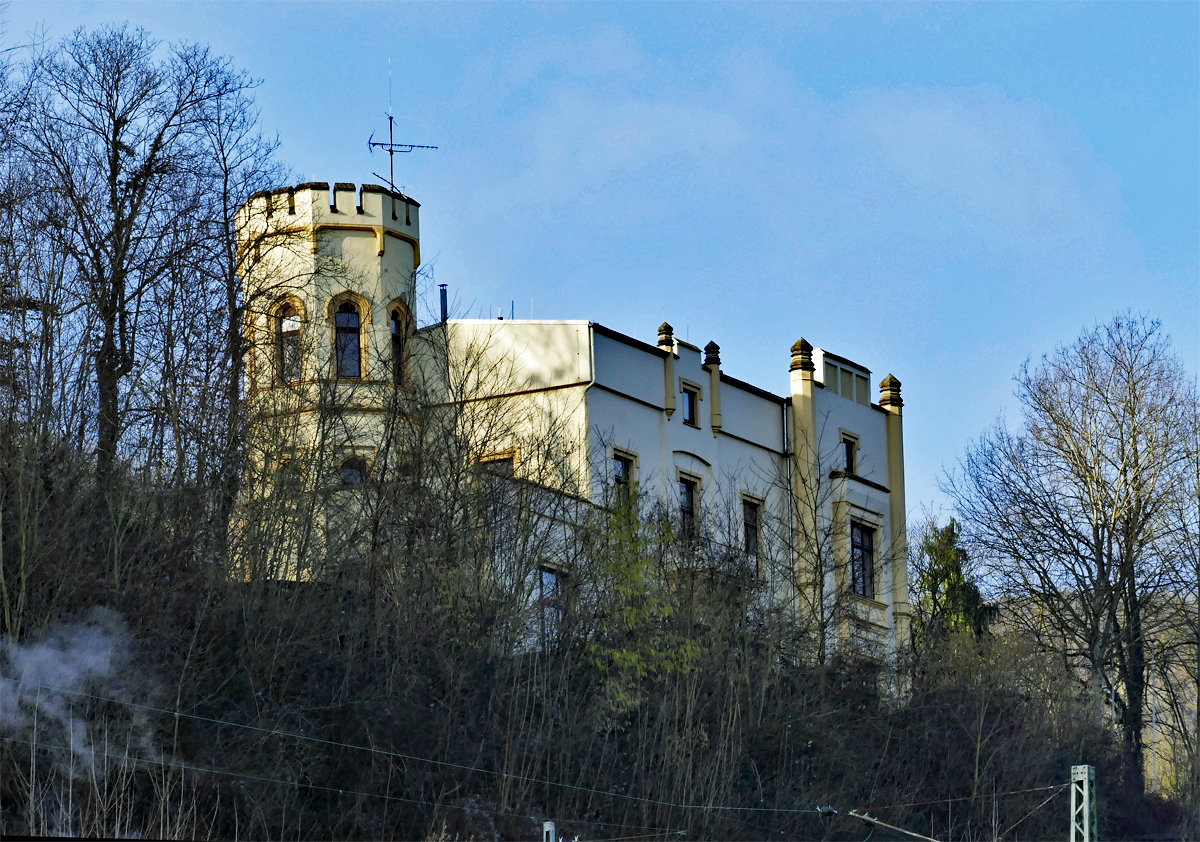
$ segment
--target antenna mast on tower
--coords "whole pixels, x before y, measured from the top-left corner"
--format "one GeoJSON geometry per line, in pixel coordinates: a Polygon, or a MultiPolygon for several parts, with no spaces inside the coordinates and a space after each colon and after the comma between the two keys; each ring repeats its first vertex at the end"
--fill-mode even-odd
{"type": "MultiPolygon", "coordinates": [[[[394,182],[394,156],[396,152],[407,153],[417,149],[427,149],[436,150],[437,146],[395,143],[393,134],[394,120],[392,112],[391,75],[391,58],[388,63],[389,97],[389,106],[387,114],[389,122],[389,141],[385,143],[373,141],[373,132],[368,141],[369,151],[373,153],[375,148],[385,149],[389,156],[389,176],[387,180],[392,196],[392,218],[397,219],[395,208],[395,199],[397,191],[394,182]]],[[[411,224],[409,218],[409,205],[405,200],[405,210],[406,224],[411,224]]],[[[378,178],[383,179],[382,174],[372,173],[378,178]]]]}

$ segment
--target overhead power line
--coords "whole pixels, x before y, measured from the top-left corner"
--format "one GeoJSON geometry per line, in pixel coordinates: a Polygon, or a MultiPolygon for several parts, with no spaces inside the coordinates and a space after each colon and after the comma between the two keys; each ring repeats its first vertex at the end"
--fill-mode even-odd
{"type": "Polygon", "coordinates": [[[705,804],[684,804],[580,786],[423,757],[389,750],[341,742],[319,737],[223,720],[189,713],[173,711],[149,705],[29,682],[0,675],[2,680],[37,689],[123,705],[143,710],[252,731],[274,736],[304,740],[324,745],[366,752],[378,755],[506,778],[527,783],[551,786],[613,798],[619,798],[671,808],[689,810],[737,811],[787,813],[820,813],[815,809],[728,806],[705,804]]]}
{"type": "MultiPolygon", "coordinates": [[[[831,808],[750,807],[707,804],[685,804],[575,785],[445,761],[384,749],[342,742],[309,735],[224,720],[93,694],[24,681],[0,675],[1,680],[36,689],[117,704],[170,716],[176,716],[217,725],[243,729],[268,735],[301,740],[398,759],[423,763],[470,772],[501,777],[526,783],[550,786],[612,798],[616,798],[675,809],[732,812],[831,815],[838,813],[831,808]]],[[[1068,786],[1062,784],[969,796],[887,805],[868,808],[875,811],[1017,795],[1050,790],[1057,790],[1047,801],[1021,819],[1021,822],[1068,786]]],[[[291,782],[242,775],[232,772],[185,765],[181,768],[286,784],[291,782]]],[[[453,806],[402,798],[350,792],[367,797],[386,797],[431,806],[453,806]]],[[[563,820],[614,827],[622,826],[581,820],[563,820]]],[[[335,788],[303,784],[314,788],[343,792],[335,788]]],[[[865,814],[851,811],[857,818],[867,818],[865,814]]],[[[638,826],[627,826],[633,829],[660,829],[638,826]]],[[[674,829],[660,832],[675,833],[674,829]]]]}
{"type": "Polygon", "coordinates": [[[997,837],[1002,840],[1006,836],[1020,824],[1047,804],[1071,784],[1065,784],[1055,787],[1056,791],[1032,810],[1026,814],[997,837]]]}
{"type": "MultiPolygon", "coordinates": [[[[409,803],[437,808],[447,808],[519,819],[523,814],[506,813],[481,807],[451,804],[377,793],[349,790],[295,780],[288,780],[245,774],[217,768],[197,766],[192,764],[162,760],[139,759],[126,755],[104,753],[90,750],[90,754],[95,757],[169,768],[181,771],[210,774],[260,782],[291,786],[345,795],[409,803]]],[[[565,819],[564,823],[616,828],[656,831],[653,835],[681,834],[687,831],[665,828],[620,824],[580,819],[565,819]]],[[[11,737],[3,737],[4,742],[21,744],[36,748],[77,751],[71,747],[32,741],[11,737]]]]}
{"type": "Polygon", "coordinates": [[[1015,795],[1065,788],[1068,784],[1057,784],[1025,789],[990,793],[984,793],[976,795],[950,798],[935,799],[926,801],[910,802],[867,808],[875,810],[883,810],[914,806],[922,806],[982,799],[1015,795]]]}
{"type": "Polygon", "coordinates": [[[883,822],[864,813],[860,813],[855,811],[851,811],[847,814],[863,821],[907,836],[925,842],[939,842],[939,840],[883,822]]]}

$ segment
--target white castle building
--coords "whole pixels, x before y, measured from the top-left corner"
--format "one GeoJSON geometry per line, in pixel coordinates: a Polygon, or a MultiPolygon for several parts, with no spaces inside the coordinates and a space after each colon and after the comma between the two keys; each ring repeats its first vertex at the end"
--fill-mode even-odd
{"type": "Polygon", "coordinates": [[[779,355],[790,371],[790,393],[779,395],[724,374],[716,342],[701,349],[675,337],[668,323],[650,343],[590,321],[447,319],[443,292],[441,321],[417,329],[415,277],[420,263],[419,203],[376,185],[307,183],[253,196],[242,211],[244,281],[249,310],[248,402],[260,415],[288,421],[291,431],[252,443],[252,459],[267,473],[310,461],[330,466],[332,481],[353,484],[379,468],[381,431],[400,395],[423,389],[433,403],[457,411],[505,406],[521,421],[480,442],[474,458],[505,474],[563,488],[592,505],[603,505],[613,487],[636,488],[672,507],[685,534],[705,509],[719,506],[737,518],[739,550],[753,558],[769,541],[794,564],[798,605],[843,607],[841,629],[891,652],[908,639],[908,593],[901,384],[890,374],[873,387],[871,369],[801,339],[779,355]],[[550,479],[539,445],[550,437],[563,444],[569,478],[550,479]],[[334,428],[316,422],[335,404],[338,423],[334,428]],[[453,363],[464,373],[457,380],[445,373],[453,363]]]}

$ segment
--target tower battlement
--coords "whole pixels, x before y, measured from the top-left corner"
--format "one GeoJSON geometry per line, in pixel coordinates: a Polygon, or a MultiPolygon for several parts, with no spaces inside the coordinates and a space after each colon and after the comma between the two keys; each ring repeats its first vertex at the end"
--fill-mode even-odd
{"type": "Polygon", "coordinates": [[[384,253],[388,234],[413,245],[419,265],[419,202],[401,193],[376,184],[333,183],[332,188],[328,182],[307,182],[294,186],[282,187],[253,194],[241,211],[244,216],[243,231],[257,235],[293,232],[306,228],[310,233],[315,254],[317,233],[324,229],[369,230],[375,232],[379,255],[384,253]]]}

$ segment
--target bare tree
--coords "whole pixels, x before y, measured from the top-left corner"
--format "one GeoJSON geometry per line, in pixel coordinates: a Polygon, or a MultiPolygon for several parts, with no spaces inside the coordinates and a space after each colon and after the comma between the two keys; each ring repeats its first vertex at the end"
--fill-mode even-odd
{"type": "Polygon", "coordinates": [[[47,223],[44,232],[68,258],[68,283],[77,301],[95,320],[90,341],[98,406],[94,434],[101,487],[111,478],[127,416],[130,379],[145,361],[147,335],[159,325],[161,303],[150,294],[166,282],[169,274],[184,267],[203,232],[201,213],[209,190],[209,138],[215,102],[234,100],[252,85],[249,79],[200,45],[175,45],[160,59],[159,44],[144,31],[123,26],[75,32],[58,47],[36,57],[30,67],[37,80],[30,114],[18,136],[39,185],[47,223]]]}
{"type": "Polygon", "coordinates": [[[1155,322],[1125,314],[1104,325],[1084,331],[1077,341],[1043,358],[1037,367],[1026,363],[1015,380],[1024,418],[1015,432],[1000,422],[967,453],[958,472],[947,483],[967,527],[969,542],[991,576],[990,583],[1006,600],[1012,622],[1077,669],[1090,692],[1093,715],[1100,718],[1104,703],[1112,699],[1127,753],[1127,782],[1139,791],[1143,786],[1143,744],[1149,639],[1162,633],[1174,615],[1165,609],[1174,596],[1172,574],[1179,556],[1180,523],[1173,517],[1186,485],[1188,424],[1195,398],[1181,365],[1155,322]]]}

